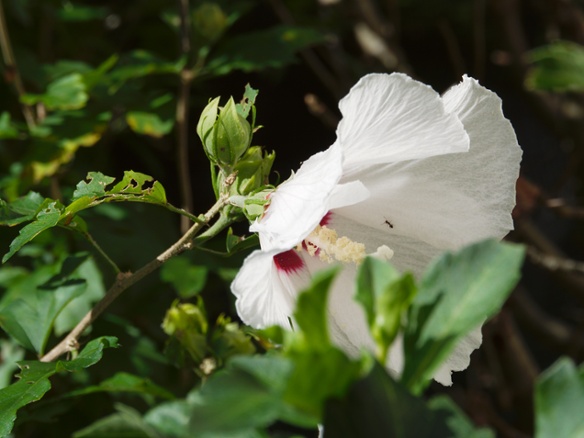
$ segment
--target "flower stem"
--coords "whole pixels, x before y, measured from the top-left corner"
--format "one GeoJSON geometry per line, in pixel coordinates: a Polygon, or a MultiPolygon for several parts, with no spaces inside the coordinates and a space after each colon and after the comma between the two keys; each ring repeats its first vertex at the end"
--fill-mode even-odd
{"type": "MultiPolygon", "coordinates": [[[[203,221],[195,223],[180,239],[157,257],[133,273],[119,273],[114,283],[99,302],[90,310],[69,334],[58,344],[46,354],[39,359],[43,362],[49,362],[56,359],[66,352],[75,350],[78,345],[77,340],[82,334],[113,301],[124,291],[154,271],[171,258],[194,246],[193,240],[203,227],[209,223],[228,203],[228,197],[222,195],[203,217],[203,221]]],[[[195,244],[201,243],[214,235],[231,223],[222,215],[218,221],[221,225],[213,224],[199,239],[195,244]]]]}

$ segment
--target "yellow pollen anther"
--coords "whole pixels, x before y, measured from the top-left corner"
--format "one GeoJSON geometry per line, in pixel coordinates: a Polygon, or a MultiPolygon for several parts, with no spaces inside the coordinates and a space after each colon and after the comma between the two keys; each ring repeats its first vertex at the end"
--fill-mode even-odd
{"type": "Polygon", "coordinates": [[[366,249],[364,244],[350,240],[348,237],[343,236],[339,238],[335,230],[319,225],[304,241],[304,247],[308,253],[312,256],[318,255],[320,259],[329,263],[335,260],[345,263],[353,263],[360,264],[366,255],[366,249]]]}

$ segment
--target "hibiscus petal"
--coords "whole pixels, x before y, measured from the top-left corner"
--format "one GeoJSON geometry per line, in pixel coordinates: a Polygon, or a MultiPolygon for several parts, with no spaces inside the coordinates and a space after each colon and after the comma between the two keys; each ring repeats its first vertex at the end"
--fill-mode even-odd
{"type": "Polygon", "coordinates": [[[480,347],[482,340],[481,326],[472,331],[457,343],[456,347],[446,361],[440,367],[433,377],[435,380],[443,385],[448,386],[452,385],[452,379],[451,375],[453,371],[461,371],[467,368],[470,363],[470,356],[473,351],[480,347]]]}
{"type": "Polygon", "coordinates": [[[342,168],[342,151],[337,147],[333,146],[323,152],[317,153],[303,163],[297,173],[280,185],[272,195],[269,206],[263,218],[251,225],[250,231],[260,233],[261,246],[263,250],[279,249],[286,250],[294,247],[312,232],[329,209],[329,199],[334,191],[341,176],[342,168]]]}
{"type": "Polygon", "coordinates": [[[468,152],[437,156],[406,162],[373,166],[354,173],[351,178],[358,178],[370,191],[371,197],[355,206],[342,208],[339,212],[357,222],[401,236],[414,238],[440,249],[454,249],[487,237],[503,238],[512,227],[511,213],[515,200],[515,182],[518,176],[521,153],[511,123],[502,115],[500,98],[471,79],[465,78],[464,82],[445,94],[446,108],[461,119],[470,137],[470,148],[468,152]],[[385,221],[392,225],[390,229],[385,221]]]}
{"type": "Polygon", "coordinates": [[[278,256],[278,251],[265,252],[261,251],[255,251],[246,258],[240,270],[231,285],[231,289],[236,298],[236,310],[243,322],[255,328],[263,328],[273,325],[278,325],[290,329],[290,322],[295,306],[297,294],[309,284],[310,280],[308,271],[302,263],[291,270],[279,269],[274,262],[274,256],[278,256]]]}
{"type": "Polygon", "coordinates": [[[382,163],[403,161],[456,152],[467,151],[469,141],[461,123],[455,115],[447,112],[439,95],[428,86],[414,80],[403,74],[394,73],[390,75],[382,74],[373,74],[363,77],[339,103],[343,118],[337,130],[338,141],[342,146],[344,157],[345,176],[349,177],[353,171],[365,166],[382,163]]]}

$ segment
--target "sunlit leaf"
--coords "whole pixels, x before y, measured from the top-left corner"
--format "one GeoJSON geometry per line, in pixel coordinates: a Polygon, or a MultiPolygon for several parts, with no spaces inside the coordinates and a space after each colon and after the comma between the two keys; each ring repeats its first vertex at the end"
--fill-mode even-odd
{"type": "Polygon", "coordinates": [[[22,96],[21,100],[26,104],[31,105],[38,103],[42,103],[50,110],[69,110],[78,109],[84,107],[89,98],[82,75],[78,73],[72,73],[51,82],[48,86],[45,94],[36,95],[30,94],[22,96]]]}
{"type": "Polygon", "coordinates": [[[39,193],[34,192],[30,192],[25,196],[21,197],[9,203],[0,199],[0,225],[13,226],[31,220],[35,217],[45,200],[39,193]]]}
{"type": "Polygon", "coordinates": [[[498,311],[519,279],[525,249],[520,246],[488,240],[467,247],[455,253],[446,253],[433,262],[426,272],[419,286],[419,291],[411,307],[404,339],[405,363],[401,381],[416,393],[421,391],[431,379],[433,374],[452,350],[458,340],[498,311]]]}
{"type": "Polygon", "coordinates": [[[101,359],[105,348],[117,347],[117,339],[113,337],[100,337],[89,342],[76,359],[69,361],[60,361],[49,363],[34,361],[28,361],[18,362],[21,369],[19,381],[5,388],[0,390],[0,436],[5,436],[11,431],[19,409],[42,398],[51,387],[49,379],[54,373],[65,371],[74,372],[95,364],[101,359]]]}
{"type": "Polygon", "coordinates": [[[22,228],[19,232],[19,235],[10,243],[10,251],[4,255],[2,262],[4,263],[16,253],[20,248],[33,239],[42,232],[52,227],[56,226],[59,221],[61,214],[61,210],[57,208],[57,202],[52,202],[37,214],[36,220],[22,228]]]}
{"type": "Polygon", "coordinates": [[[570,358],[561,358],[540,376],[536,384],[535,393],[536,427],[535,437],[539,438],[554,437],[560,438],[579,437],[584,436],[584,416],[582,416],[582,407],[584,403],[584,366],[576,367],[570,358]]]}
{"type": "Polygon", "coordinates": [[[156,114],[152,113],[137,111],[133,111],[126,114],[126,120],[131,129],[136,133],[150,136],[155,138],[159,138],[171,132],[174,125],[174,120],[171,119],[163,120],[156,114]]]}

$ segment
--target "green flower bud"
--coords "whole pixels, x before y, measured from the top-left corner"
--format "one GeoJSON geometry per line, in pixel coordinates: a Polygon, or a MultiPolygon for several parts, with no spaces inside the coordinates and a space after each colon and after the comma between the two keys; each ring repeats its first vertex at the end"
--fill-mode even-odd
{"type": "Polygon", "coordinates": [[[210,160],[221,168],[226,170],[226,173],[231,173],[238,160],[248,149],[251,141],[252,131],[250,124],[245,118],[238,114],[236,105],[232,97],[219,112],[217,116],[219,98],[216,98],[207,105],[202,114],[197,127],[197,132],[202,141],[206,152],[210,160]]]}
{"type": "Polygon", "coordinates": [[[208,151],[213,149],[214,138],[213,132],[215,124],[216,124],[220,98],[218,97],[209,102],[202,112],[196,128],[197,133],[208,155],[209,155],[208,151]]]}
{"type": "Polygon", "coordinates": [[[225,107],[221,109],[217,122],[215,130],[214,154],[220,167],[225,166],[234,165],[238,160],[248,149],[251,141],[251,127],[248,121],[243,117],[238,114],[234,100],[231,97],[225,107]]]}
{"type": "Polygon", "coordinates": [[[189,303],[179,304],[176,301],[167,312],[162,325],[164,332],[168,335],[174,337],[198,364],[207,354],[207,344],[206,335],[208,328],[208,324],[203,311],[198,307],[189,303]]]}
{"type": "Polygon", "coordinates": [[[227,26],[227,17],[218,4],[214,3],[203,3],[193,12],[193,23],[195,31],[205,39],[211,41],[215,40],[220,36],[227,26]]]}
{"type": "MultiPolygon", "coordinates": [[[[268,177],[275,158],[275,153],[263,153],[261,147],[257,146],[253,146],[245,152],[233,169],[233,172],[236,172],[236,178],[229,188],[229,195],[246,195],[268,184],[268,177]]],[[[224,173],[217,179],[220,184],[224,183],[223,179],[224,173]]]]}

